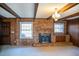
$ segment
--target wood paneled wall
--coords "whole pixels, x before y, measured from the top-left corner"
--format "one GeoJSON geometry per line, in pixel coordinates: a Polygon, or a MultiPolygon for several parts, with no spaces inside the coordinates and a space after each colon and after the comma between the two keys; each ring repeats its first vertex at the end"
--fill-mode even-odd
{"type": "Polygon", "coordinates": [[[1,25],[2,29],[2,42],[0,43],[5,44],[10,44],[10,22],[2,22],[2,27],[1,25]]]}
{"type": "Polygon", "coordinates": [[[68,33],[69,33],[71,37],[71,41],[72,41],[74,45],[79,46],[79,19],[75,20],[77,19],[72,20],[68,21],[68,33]]]}
{"type": "Polygon", "coordinates": [[[2,41],[2,28],[1,25],[2,27],[2,23],[1,20],[3,19],[0,19],[0,45],[2,41]]]}
{"type": "MultiPolygon", "coordinates": [[[[8,37],[10,37],[10,39],[6,39],[5,35],[3,38],[4,38],[4,41],[0,42],[2,43],[5,42],[11,44],[13,44],[14,46],[15,42],[13,41],[17,40],[15,38],[15,26],[16,28],[15,24],[16,26],[15,20],[17,19],[3,19],[2,23],[3,22],[6,23],[10,23],[10,27],[9,25],[10,29],[10,32],[9,30],[10,34],[8,37]],[[13,32],[14,32],[14,33],[13,34],[13,32]],[[7,42],[8,41],[10,42],[7,42]]],[[[6,29],[5,28],[5,30],[6,30],[6,29]]],[[[6,31],[6,33],[7,33],[7,32],[6,31]]],[[[2,38],[2,40],[3,40],[3,39],[2,38]]]]}

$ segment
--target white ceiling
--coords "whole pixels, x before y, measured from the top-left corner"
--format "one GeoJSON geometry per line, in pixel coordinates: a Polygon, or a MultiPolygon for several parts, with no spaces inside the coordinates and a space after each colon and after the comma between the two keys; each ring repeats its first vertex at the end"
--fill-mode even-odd
{"type": "MultiPolygon", "coordinates": [[[[34,18],[34,14],[35,4],[33,3],[6,3],[6,5],[7,5],[17,14],[22,18],[34,18]]],[[[59,10],[64,7],[64,6],[68,4],[69,3],[39,3],[37,11],[36,18],[47,18],[52,15],[50,14],[53,14],[54,10],[55,12],[55,8],[57,8],[59,10]]],[[[73,7],[65,12],[61,14],[61,18],[68,16],[77,12],[79,12],[79,4],[77,5],[74,7],[73,7]]],[[[15,18],[15,16],[14,16],[2,8],[0,6],[0,13],[1,15],[6,17],[9,18],[15,18]]]]}
{"type": "Polygon", "coordinates": [[[7,11],[0,7],[0,15],[1,15],[8,18],[15,18],[15,16],[14,16],[7,11]]]}
{"type": "Polygon", "coordinates": [[[51,15],[55,10],[56,7],[58,11],[59,10],[67,4],[68,3],[40,3],[38,9],[36,16],[36,18],[48,18],[50,15],[51,17],[51,15]]]}
{"type": "Polygon", "coordinates": [[[34,3],[6,3],[10,8],[22,18],[33,18],[34,16],[34,3]]]}
{"type": "Polygon", "coordinates": [[[65,12],[61,14],[61,18],[71,15],[75,13],[79,12],[79,4],[75,6],[65,12]]]}

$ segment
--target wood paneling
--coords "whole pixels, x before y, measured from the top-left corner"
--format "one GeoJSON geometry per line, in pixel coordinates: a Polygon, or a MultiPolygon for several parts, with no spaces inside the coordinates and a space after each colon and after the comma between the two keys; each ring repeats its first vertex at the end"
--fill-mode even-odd
{"type": "Polygon", "coordinates": [[[62,13],[63,13],[73,7],[77,5],[79,3],[70,3],[68,4],[62,8],[57,12],[62,13]]]}
{"type": "Polygon", "coordinates": [[[69,21],[68,22],[68,33],[69,33],[71,37],[71,41],[72,41],[74,45],[79,46],[79,19],[75,20],[76,19],[69,21]]]}
{"type": "Polygon", "coordinates": [[[65,42],[65,36],[63,35],[59,36],[56,36],[56,42],[65,42]]]}
{"type": "Polygon", "coordinates": [[[2,38],[0,43],[3,44],[10,44],[10,23],[8,22],[2,22],[1,25],[1,31],[2,35],[1,33],[2,38]]]}
{"type": "MultiPolygon", "coordinates": [[[[0,45],[2,41],[2,22],[0,21],[0,45]]],[[[0,19],[1,20],[1,19],[0,19]]]]}
{"type": "MultiPolygon", "coordinates": [[[[10,34],[9,37],[7,37],[7,40],[5,36],[3,37],[4,39],[2,39],[3,42],[7,43],[14,45],[17,43],[15,42],[16,41],[16,38],[15,38],[15,27],[16,27],[16,22],[15,22],[15,19],[11,19],[9,18],[9,19],[4,18],[2,22],[2,25],[3,23],[10,23],[9,28],[10,30],[6,31],[7,29],[5,29],[6,32],[4,34],[10,32],[10,34]],[[14,32],[13,34],[12,32],[14,32]]],[[[2,32],[2,29],[1,29],[1,32],[2,32]]],[[[4,26],[7,27],[7,26],[4,26]]],[[[3,29],[4,30],[4,29],[3,29]]]]}

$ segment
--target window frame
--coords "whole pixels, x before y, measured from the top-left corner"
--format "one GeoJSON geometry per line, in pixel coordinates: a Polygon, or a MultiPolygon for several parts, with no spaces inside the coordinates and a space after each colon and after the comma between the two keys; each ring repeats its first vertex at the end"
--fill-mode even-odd
{"type": "MultiPolygon", "coordinates": [[[[33,22],[19,22],[20,26],[19,25],[20,29],[19,27],[20,32],[19,35],[20,33],[19,37],[21,40],[24,39],[33,39],[33,22]],[[31,33],[32,36],[28,38],[29,37],[23,38],[21,38],[20,34],[21,36],[21,32],[22,28],[21,30],[22,23],[25,24],[23,23],[28,24],[30,23],[31,24],[31,28],[32,34],[31,33]]],[[[25,31],[25,30],[24,29],[24,31],[25,31]]]]}
{"type": "Polygon", "coordinates": [[[54,31],[53,29],[55,35],[56,34],[65,34],[66,32],[66,28],[65,30],[66,26],[66,23],[64,22],[55,22],[54,25],[54,31]],[[61,32],[55,32],[55,24],[60,24],[58,23],[63,24],[64,24],[64,29],[63,30],[65,31],[61,32]]]}

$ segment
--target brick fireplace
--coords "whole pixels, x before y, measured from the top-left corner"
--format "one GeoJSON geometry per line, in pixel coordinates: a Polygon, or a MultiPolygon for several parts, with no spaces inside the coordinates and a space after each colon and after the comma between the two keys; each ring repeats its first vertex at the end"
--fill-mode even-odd
{"type": "MultiPolygon", "coordinates": [[[[35,21],[33,23],[33,35],[34,43],[42,43],[41,40],[45,39],[43,40],[47,42],[47,39],[49,43],[52,42],[53,42],[53,20],[52,19],[46,20],[48,19],[35,19],[35,21]],[[39,41],[39,39],[40,39],[40,40],[39,41]]],[[[44,43],[44,42],[43,41],[43,43],[44,43]]]]}

